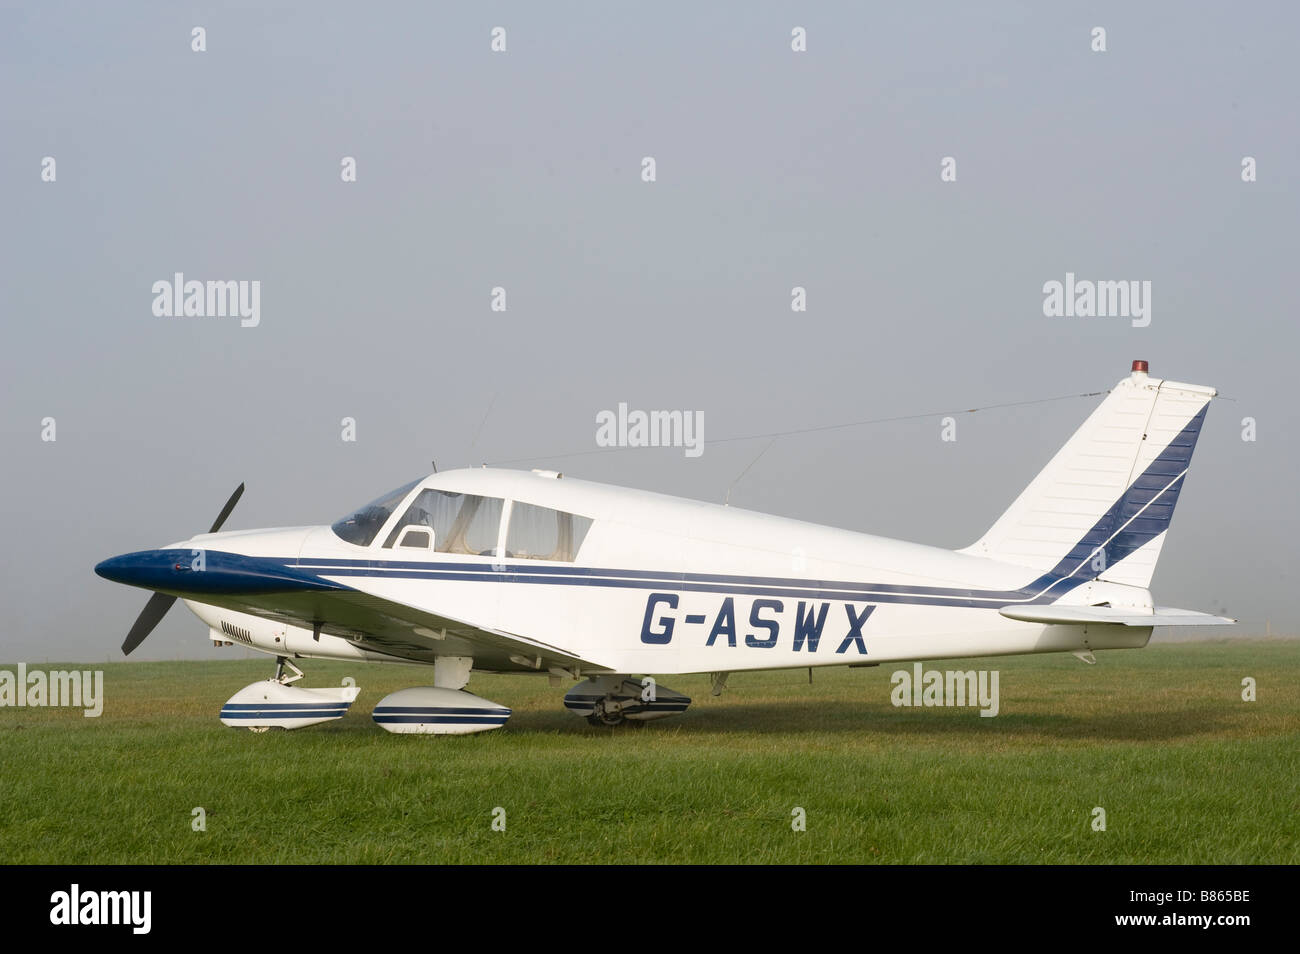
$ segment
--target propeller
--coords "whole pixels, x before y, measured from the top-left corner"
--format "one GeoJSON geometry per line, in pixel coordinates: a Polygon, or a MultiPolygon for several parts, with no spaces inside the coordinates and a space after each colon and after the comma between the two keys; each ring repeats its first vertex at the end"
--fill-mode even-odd
{"type": "MultiPolygon", "coordinates": [[[[159,623],[174,603],[178,597],[161,593],[155,593],[146,604],[133,625],[121,647],[124,655],[130,655],[147,637],[159,623]]],[[[219,531],[243,494],[245,486],[242,482],[232,494],[218,515],[208,532],[215,533],[219,531]]]]}

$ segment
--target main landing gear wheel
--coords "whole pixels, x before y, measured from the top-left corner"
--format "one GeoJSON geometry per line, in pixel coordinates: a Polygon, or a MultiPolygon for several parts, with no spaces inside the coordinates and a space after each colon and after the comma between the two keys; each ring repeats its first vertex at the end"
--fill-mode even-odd
{"type": "Polygon", "coordinates": [[[640,727],[644,724],[640,720],[630,720],[622,711],[622,705],[619,701],[610,699],[602,699],[595,703],[592,713],[586,717],[590,725],[601,727],[613,727],[617,726],[640,727]]]}
{"type": "Polygon", "coordinates": [[[589,724],[595,726],[615,726],[628,723],[627,719],[619,709],[609,709],[606,704],[608,700],[603,699],[596,702],[591,713],[586,717],[589,724]]]}
{"type": "Polygon", "coordinates": [[[640,680],[627,676],[617,674],[590,677],[571,688],[564,698],[565,708],[596,726],[640,725],[644,722],[684,711],[690,703],[690,698],[658,684],[648,677],[640,680]]]}

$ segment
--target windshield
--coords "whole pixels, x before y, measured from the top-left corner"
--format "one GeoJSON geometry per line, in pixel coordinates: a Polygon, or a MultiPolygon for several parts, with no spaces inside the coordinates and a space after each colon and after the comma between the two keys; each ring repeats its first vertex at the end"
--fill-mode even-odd
{"type": "Polygon", "coordinates": [[[423,478],[419,478],[379,498],[332,524],[332,529],[339,537],[348,542],[360,546],[369,546],[379,531],[391,515],[394,510],[423,478]]]}

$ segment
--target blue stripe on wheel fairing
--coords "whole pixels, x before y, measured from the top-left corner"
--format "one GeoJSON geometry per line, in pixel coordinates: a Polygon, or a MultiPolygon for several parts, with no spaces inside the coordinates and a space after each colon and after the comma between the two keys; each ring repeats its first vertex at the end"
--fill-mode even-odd
{"type": "Polygon", "coordinates": [[[227,703],[222,710],[265,710],[274,709],[281,710],[338,708],[343,710],[351,706],[350,702],[293,703],[292,703],[276,703],[266,702],[262,703],[227,703]]]}
{"type": "MultiPolygon", "coordinates": [[[[686,711],[688,703],[678,703],[672,704],[662,703],[654,704],[636,704],[624,706],[624,710],[629,712],[658,711],[668,711],[677,712],[686,711]]],[[[595,702],[580,703],[567,701],[564,704],[566,708],[576,711],[594,710],[595,702]]]]}
{"type": "Polygon", "coordinates": [[[340,718],[347,713],[335,710],[301,710],[290,712],[270,710],[230,712],[224,710],[219,714],[219,718],[237,720],[284,719],[317,718],[340,718]]]}
{"type": "Polygon", "coordinates": [[[511,714],[512,710],[504,707],[491,708],[481,707],[450,707],[428,706],[377,706],[373,714],[396,715],[487,715],[507,717],[511,714]]]}
{"type": "Polygon", "coordinates": [[[509,716],[464,716],[442,715],[435,716],[423,715],[377,715],[372,717],[376,723],[405,724],[453,725],[468,724],[488,724],[503,725],[509,716]]]}

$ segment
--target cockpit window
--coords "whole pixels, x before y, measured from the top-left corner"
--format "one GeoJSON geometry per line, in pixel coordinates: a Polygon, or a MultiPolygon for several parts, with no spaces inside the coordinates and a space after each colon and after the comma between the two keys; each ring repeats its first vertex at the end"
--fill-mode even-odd
{"type": "Polygon", "coordinates": [[[590,518],[516,501],[512,507],[505,554],[509,558],[573,562],[593,522],[590,518]]]}
{"type": "Polygon", "coordinates": [[[375,500],[358,510],[332,524],[332,530],[345,541],[360,546],[369,546],[394,510],[421,480],[417,479],[375,500]]]}
{"type": "Polygon", "coordinates": [[[414,500],[387,538],[384,547],[393,547],[404,528],[411,526],[429,527],[433,533],[433,548],[436,552],[491,556],[495,554],[504,502],[501,498],[476,496],[435,489],[425,489],[414,500]]]}

